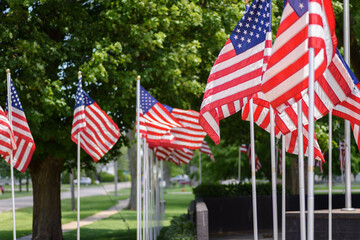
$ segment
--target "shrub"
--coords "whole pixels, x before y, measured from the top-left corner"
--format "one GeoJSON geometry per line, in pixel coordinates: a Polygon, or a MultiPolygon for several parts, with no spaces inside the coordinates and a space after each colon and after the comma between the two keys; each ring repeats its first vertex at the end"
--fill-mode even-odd
{"type": "MultiPolygon", "coordinates": [[[[252,192],[252,187],[251,183],[241,183],[237,184],[223,185],[216,183],[209,184],[201,184],[193,189],[193,194],[194,193],[196,197],[223,197],[244,196],[251,196],[252,192]]],[[[260,183],[256,185],[257,196],[258,195],[260,196],[271,195],[272,192],[271,183],[260,183]]],[[[280,193],[281,191],[281,185],[277,185],[277,192],[280,193]]]]}
{"type": "Polygon", "coordinates": [[[103,171],[100,175],[100,181],[103,182],[114,182],[114,175],[104,172],[103,171]]]}
{"type": "Polygon", "coordinates": [[[160,240],[196,240],[196,229],[195,224],[191,221],[187,219],[187,215],[183,214],[178,217],[174,217],[171,221],[170,226],[162,229],[158,238],[160,240]]]}

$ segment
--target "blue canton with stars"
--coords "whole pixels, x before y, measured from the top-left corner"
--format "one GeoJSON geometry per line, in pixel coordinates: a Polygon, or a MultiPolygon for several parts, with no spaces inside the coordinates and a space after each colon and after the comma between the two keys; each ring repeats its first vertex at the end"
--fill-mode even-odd
{"type": "Polygon", "coordinates": [[[173,110],[173,108],[167,105],[163,104],[163,105],[168,112],[171,113],[173,110]]]}
{"type": "Polygon", "coordinates": [[[289,0],[289,2],[290,6],[291,6],[298,16],[299,18],[308,11],[308,0],[289,0]]]}
{"type": "MultiPolygon", "coordinates": [[[[12,107],[15,108],[19,109],[19,110],[23,111],[23,109],[18,95],[12,80],[10,80],[11,93],[11,97],[12,107]]],[[[8,101],[6,101],[6,104],[5,111],[8,111],[8,101]]]]}
{"type": "Polygon", "coordinates": [[[141,86],[140,87],[140,107],[142,110],[144,115],[145,114],[158,102],[154,97],[153,97],[141,86]]]}
{"type": "Polygon", "coordinates": [[[233,45],[237,55],[244,52],[262,42],[265,41],[266,33],[271,31],[271,0],[254,0],[250,7],[240,20],[238,24],[230,35],[230,39],[233,45]]]}
{"type": "Polygon", "coordinates": [[[82,106],[86,107],[94,103],[95,102],[84,90],[83,92],[82,85],[82,78],[80,78],[78,82],[77,92],[76,93],[75,108],[82,106]]]}
{"type": "Polygon", "coordinates": [[[82,86],[82,78],[79,78],[78,83],[76,95],[75,102],[75,109],[80,106],[83,106],[84,104],[84,98],[82,86]]]}

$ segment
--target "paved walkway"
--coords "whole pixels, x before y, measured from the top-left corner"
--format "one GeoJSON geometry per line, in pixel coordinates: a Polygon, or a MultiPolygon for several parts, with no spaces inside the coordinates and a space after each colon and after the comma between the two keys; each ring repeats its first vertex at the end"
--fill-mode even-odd
{"type": "MultiPolygon", "coordinates": [[[[114,206],[106,210],[99,212],[92,216],[90,216],[81,220],[80,221],[80,227],[81,227],[94,223],[94,222],[102,219],[107,218],[117,213],[128,205],[129,201],[129,199],[125,199],[127,200],[120,200],[117,205],[114,206]]],[[[68,232],[73,230],[77,230],[77,220],[66,224],[63,224],[62,227],[63,233],[68,232]]],[[[29,235],[24,237],[18,238],[18,240],[31,240],[33,235],[29,235]]]]}
{"type": "MultiPolygon", "coordinates": [[[[104,185],[97,185],[93,187],[80,187],[80,197],[84,197],[100,195],[107,195],[109,191],[110,192],[115,190],[115,185],[113,184],[108,184],[104,185]]],[[[28,207],[33,207],[33,196],[28,196],[24,197],[19,197],[15,198],[15,209],[18,209],[28,207]]],[[[12,209],[12,203],[11,198],[9,199],[1,199],[0,202],[0,213],[2,212],[11,211],[12,209]]],[[[123,188],[130,188],[131,184],[130,182],[120,182],[122,183],[118,183],[118,190],[122,189],[123,188]]],[[[69,191],[64,191],[66,192],[61,192],[61,199],[67,199],[71,198],[71,192],[69,191]]],[[[77,197],[77,186],[75,189],[75,197],[77,197]]]]}

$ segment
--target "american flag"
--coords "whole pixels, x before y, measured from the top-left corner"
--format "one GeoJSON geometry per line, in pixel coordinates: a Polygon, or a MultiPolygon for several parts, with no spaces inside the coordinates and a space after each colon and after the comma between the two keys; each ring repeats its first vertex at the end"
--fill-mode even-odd
{"type": "MultiPolygon", "coordinates": [[[[333,57],[332,61],[324,73],[315,84],[315,97],[314,118],[317,120],[326,115],[330,110],[334,108],[335,115],[342,117],[337,109],[341,109],[342,101],[349,99],[347,97],[355,87],[354,80],[355,77],[343,59],[340,53],[337,51],[336,55],[333,57]]],[[[283,134],[286,134],[297,129],[297,102],[288,107],[281,113],[279,115],[280,119],[276,119],[276,123],[283,134]],[[277,121],[281,119],[283,123],[277,121]]],[[[303,98],[303,124],[308,125],[308,93],[303,98]]]]}
{"type": "Polygon", "coordinates": [[[194,153],[190,150],[185,148],[181,149],[175,149],[166,147],[158,146],[159,147],[155,147],[154,150],[155,154],[159,161],[160,160],[168,160],[173,162],[178,165],[181,163],[185,163],[188,164],[192,158],[194,153]]]}
{"type": "MultiPolygon", "coordinates": [[[[270,107],[269,103],[265,100],[259,98],[259,94],[261,94],[261,92],[258,93],[253,95],[254,121],[257,125],[266,131],[270,133],[271,128],[270,127],[270,107]]],[[[250,121],[250,106],[249,102],[247,103],[246,103],[242,110],[242,119],[248,121],[250,121]]],[[[281,133],[279,129],[275,124],[275,136],[280,139],[281,133]]]]}
{"type": "Polygon", "coordinates": [[[185,110],[174,108],[164,105],[164,106],[179,123],[183,126],[170,129],[170,135],[175,139],[171,142],[165,142],[161,144],[161,146],[174,148],[178,148],[197,149],[201,148],[206,133],[203,129],[199,123],[199,112],[191,110],[185,110]]]}
{"type": "MultiPolygon", "coordinates": [[[[340,166],[340,170],[343,171],[345,170],[345,140],[343,140],[339,142],[339,158],[340,166]]],[[[356,137],[355,139],[357,139],[356,137]]]]}
{"type": "Polygon", "coordinates": [[[315,166],[318,166],[321,173],[323,174],[324,172],[323,166],[323,162],[321,161],[315,161],[315,166]]]}
{"type": "Polygon", "coordinates": [[[9,122],[1,106],[0,107],[0,154],[4,157],[9,155],[12,151],[12,150],[16,150],[17,147],[15,141],[14,135],[9,122]]]}
{"type": "Polygon", "coordinates": [[[243,153],[247,153],[248,151],[247,145],[245,144],[241,144],[240,148],[240,152],[243,153]]]}
{"type": "Polygon", "coordinates": [[[205,140],[203,140],[202,145],[200,149],[200,153],[201,152],[208,155],[210,159],[214,162],[215,162],[215,159],[213,154],[209,146],[205,140]]]}
{"type": "MultiPolygon", "coordinates": [[[[11,93],[12,128],[14,135],[17,149],[12,152],[14,164],[14,167],[18,170],[24,173],[26,170],[31,160],[33,154],[35,150],[35,144],[30,130],[18,95],[12,80],[10,81],[11,93]]],[[[5,114],[8,115],[8,103],[6,102],[5,114]]],[[[4,159],[10,163],[10,157],[8,156],[4,159]]]]}
{"type": "Polygon", "coordinates": [[[277,112],[282,112],[286,107],[298,101],[303,95],[307,93],[309,70],[309,47],[315,49],[315,57],[314,61],[315,69],[315,80],[318,80],[330,63],[335,53],[336,46],[335,25],[331,0],[320,1],[316,0],[288,0],[285,5],[275,41],[272,49],[272,53],[263,80],[261,88],[266,98],[277,112]]]}
{"type": "Polygon", "coordinates": [[[360,140],[359,142],[360,138],[360,125],[355,124],[351,122],[350,122],[353,132],[356,143],[358,147],[359,152],[360,150],[360,140]]]}
{"type": "MultiPolygon", "coordinates": [[[[286,145],[285,147],[287,152],[290,153],[298,155],[298,129],[296,129],[296,130],[285,135],[285,139],[286,145]]],[[[308,125],[303,127],[303,142],[304,156],[308,156],[308,129],[308,125]]],[[[321,152],[321,150],[316,137],[314,133],[314,154],[316,159],[318,160],[325,161],[323,156],[321,152]]]]}
{"type": "Polygon", "coordinates": [[[170,129],[178,127],[182,127],[182,125],[166,110],[164,106],[153,97],[142,87],[140,87],[140,134],[147,139],[148,144],[157,145],[162,143],[174,141],[174,137],[170,133],[170,129]]]}
{"type": "MultiPolygon", "coordinates": [[[[257,172],[262,166],[256,153],[255,154],[255,172],[257,172]]],[[[251,149],[249,146],[247,153],[249,161],[250,167],[251,165],[251,149]]]]}
{"type": "Polygon", "coordinates": [[[271,0],[254,0],[249,9],[242,18],[231,34],[225,45],[220,52],[218,57],[211,70],[201,105],[199,123],[217,145],[220,141],[220,134],[219,121],[241,110],[244,103],[244,98],[249,97],[258,91],[260,87],[264,64],[269,55],[271,46],[271,0]]]}
{"type": "Polygon", "coordinates": [[[72,127],[71,138],[73,142],[78,143],[78,133],[80,133],[80,146],[96,163],[101,158],[114,146],[121,134],[120,133],[118,127],[115,123],[98,105],[82,88],[82,78],[80,77],[78,81],[77,93],[76,93],[74,114],[72,127]]]}
{"type": "Polygon", "coordinates": [[[278,170],[280,175],[282,175],[282,149],[280,149],[280,148],[276,146],[275,149],[277,153],[278,159],[278,170]]]}

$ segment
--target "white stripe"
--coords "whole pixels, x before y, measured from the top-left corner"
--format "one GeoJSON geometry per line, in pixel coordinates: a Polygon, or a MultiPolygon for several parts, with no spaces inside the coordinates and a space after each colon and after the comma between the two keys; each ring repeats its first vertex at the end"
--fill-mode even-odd
{"type": "MultiPolygon", "coordinates": [[[[246,59],[247,59],[253,55],[260,52],[264,50],[265,42],[264,40],[263,42],[262,42],[251,48],[242,53],[235,56],[229,59],[219,63],[213,66],[211,70],[210,75],[214,74],[215,73],[228,68],[246,59]]],[[[231,46],[233,46],[232,44],[231,42],[231,46]]]]}

